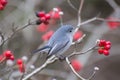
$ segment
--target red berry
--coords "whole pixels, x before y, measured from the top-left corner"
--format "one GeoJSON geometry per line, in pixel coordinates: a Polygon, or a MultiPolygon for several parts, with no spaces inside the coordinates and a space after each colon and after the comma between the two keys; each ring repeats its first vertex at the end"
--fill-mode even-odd
{"type": "Polygon", "coordinates": [[[103,54],[106,56],[110,55],[109,54],[109,51],[107,50],[103,50],[103,54]]]}
{"type": "Polygon", "coordinates": [[[53,16],[54,19],[60,19],[60,15],[59,12],[56,12],[53,16]]]}
{"type": "Polygon", "coordinates": [[[45,22],[46,20],[46,18],[44,17],[42,17],[40,18],[41,22],[45,22]]]}
{"type": "Polygon", "coordinates": [[[22,73],[26,72],[25,71],[25,69],[24,64],[17,65],[19,66],[19,71],[22,73]]]}
{"type": "Polygon", "coordinates": [[[49,20],[51,18],[50,14],[46,14],[45,16],[46,20],[49,20]]]}
{"type": "Polygon", "coordinates": [[[0,5],[0,10],[3,10],[4,8],[4,7],[1,3],[0,5]]]}
{"type": "Polygon", "coordinates": [[[3,6],[5,6],[7,4],[7,0],[2,0],[0,1],[3,6]]]}
{"type": "Polygon", "coordinates": [[[49,26],[44,24],[43,22],[42,24],[40,24],[37,28],[37,29],[39,32],[43,32],[47,31],[47,30],[49,26]]]}
{"type": "Polygon", "coordinates": [[[22,59],[18,59],[17,62],[18,65],[23,64],[23,60],[22,59]]]}
{"type": "Polygon", "coordinates": [[[73,38],[75,41],[79,39],[83,34],[81,31],[77,31],[74,35],[73,38]]]}
{"type": "Polygon", "coordinates": [[[47,41],[48,39],[47,35],[45,33],[42,37],[43,42],[44,41],[47,41]]]}
{"type": "Polygon", "coordinates": [[[103,47],[107,50],[109,50],[111,47],[111,45],[105,45],[105,47],[103,47]]]}
{"type": "Polygon", "coordinates": [[[120,24],[120,22],[119,22],[113,21],[116,20],[115,18],[110,18],[107,20],[113,20],[108,22],[108,25],[110,29],[116,29],[120,24]]]}
{"type": "Polygon", "coordinates": [[[8,50],[4,52],[4,54],[6,58],[10,58],[12,56],[12,52],[9,50],[8,50]]]}
{"type": "Polygon", "coordinates": [[[52,31],[50,31],[47,33],[48,39],[49,40],[53,34],[55,32],[51,30],[52,31]]]}
{"type": "Polygon", "coordinates": [[[79,61],[75,60],[73,60],[72,59],[71,64],[75,70],[76,71],[80,71],[82,67],[82,66],[79,61]]]}
{"type": "Polygon", "coordinates": [[[104,40],[100,40],[99,45],[101,47],[105,45],[106,41],[104,40]]]}
{"type": "Polygon", "coordinates": [[[37,13],[37,16],[40,17],[44,17],[45,16],[45,12],[43,11],[41,11],[37,13]]]}
{"type": "Polygon", "coordinates": [[[110,41],[106,41],[105,45],[106,44],[107,45],[111,45],[111,42],[110,41]]]}
{"type": "Polygon", "coordinates": [[[10,60],[14,61],[14,56],[12,56],[14,55],[10,56],[10,60]]]}
{"type": "Polygon", "coordinates": [[[103,54],[103,49],[98,49],[98,53],[100,54],[103,54]]]}
{"type": "Polygon", "coordinates": [[[52,35],[53,35],[54,31],[53,32],[52,30],[48,32],[42,36],[43,41],[45,41],[49,40],[52,35]]]}
{"type": "Polygon", "coordinates": [[[48,13],[52,15],[50,16],[54,19],[60,19],[60,15],[58,10],[58,12],[57,12],[52,11],[48,13]]]}

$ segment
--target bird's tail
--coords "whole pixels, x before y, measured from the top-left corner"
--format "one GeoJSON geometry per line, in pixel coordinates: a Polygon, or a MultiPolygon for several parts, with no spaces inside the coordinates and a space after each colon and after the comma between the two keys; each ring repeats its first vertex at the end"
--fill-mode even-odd
{"type": "Polygon", "coordinates": [[[41,52],[47,52],[52,48],[49,46],[43,46],[45,47],[32,51],[32,54],[36,53],[40,51],[41,52]]]}

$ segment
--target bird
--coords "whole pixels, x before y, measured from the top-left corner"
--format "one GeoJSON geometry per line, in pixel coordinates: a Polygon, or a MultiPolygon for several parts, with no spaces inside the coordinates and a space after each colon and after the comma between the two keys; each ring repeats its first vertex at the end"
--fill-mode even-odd
{"type": "Polygon", "coordinates": [[[44,44],[46,45],[41,48],[33,51],[32,53],[36,53],[41,52],[39,53],[43,52],[46,52],[47,54],[47,58],[48,58],[53,55],[54,55],[59,58],[61,57],[64,52],[68,50],[71,45],[73,41],[73,37],[75,29],[72,25],[62,25],[61,27],[56,30],[56,31],[51,37],[48,41],[47,44],[44,44]]]}

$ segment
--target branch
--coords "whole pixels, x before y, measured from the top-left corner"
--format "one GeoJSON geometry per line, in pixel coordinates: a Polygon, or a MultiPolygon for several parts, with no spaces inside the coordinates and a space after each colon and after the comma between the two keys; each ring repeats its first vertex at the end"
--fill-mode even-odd
{"type": "Polygon", "coordinates": [[[119,9],[119,7],[115,1],[113,0],[106,0],[106,1],[115,11],[118,7],[119,9]]]}
{"type": "Polygon", "coordinates": [[[111,20],[102,18],[97,17],[93,17],[93,18],[87,20],[83,22],[81,22],[81,24],[79,26],[87,24],[96,20],[100,21],[111,22],[120,22],[120,19],[115,19],[111,20]]]}
{"type": "MultiPolygon", "coordinates": [[[[81,11],[83,6],[84,0],[81,0],[80,3],[79,10],[78,8],[78,12],[77,16],[78,14],[78,18],[77,29],[76,27],[75,32],[80,28],[81,22],[81,11]]],[[[74,9],[77,10],[73,4],[72,4],[70,0],[67,0],[68,4],[74,9]]]]}
{"type": "MultiPolygon", "coordinates": [[[[89,19],[83,22],[82,21],[80,25],[77,25],[79,26],[92,22],[96,20],[98,18],[96,17],[89,19]]],[[[78,27],[78,28],[79,28],[80,27],[78,27]]]]}
{"type": "Polygon", "coordinates": [[[30,19],[27,24],[20,28],[15,30],[14,31],[12,34],[5,39],[3,35],[1,35],[3,41],[0,46],[1,48],[4,44],[5,43],[12,38],[15,34],[24,29],[30,25],[34,25],[35,23],[35,21],[31,22],[30,23],[30,19]]]}
{"type": "Polygon", "coordinates": [[[81,11],[83,6],[84,0],[81,0],[78,12],[78,23],[77,25],[80,29],[81,19],[81,11]]]}
{"type": "Polygon", "coordinates": [[[84,34],[84,35],[77,40],[78,41],[72,42],[72,45],[79,43],[85,38],[86,34],[84,34]]]}
{"type": "Polygon", "coordinates": [[[72,4],[70,0],[67,0],[68,4],[75,10],[78,11],[76,7],[72,4]]]}
{"type": "Polygon", "coordinates": [[[76,76],[83,80],[87,80],[85,79],[78,74],[74,69],[69,60],[67,56],[66,58],[66,61],[68,65],[69,65],[73,72],[76,76]]]}
{"type": "Polygon", "coordinates": [[[81,55],[93,50],[95,50],[97,48],[97,44],[94,45],[94,46],[83,52],[73,52],[72,54],[68,55],[68,59],[69,58],[76,55],[81,55]]]}
{"type": "Polygon", "coordinates": [[[31,73],[27,75],[27,76],[22,79],[22,80],[26,80],[33,76],[34,75],[39,72],[47,66],[47,65],[52,63],[56,61],[57,59],[59,59],[54,56],[50,56],[52,57],[48,58],[46,62],[41,66],[36,69],[31,73]]]}
{"type": "Polygon", "coordinates": [[[75,75],[82,80],[88,80],[92,79],[95,74],[98,69],[99,71],[99,68],[98,67],[94,67],[94,70],[91,76],[87,79],[86,79],[81,76],[75,71],[68,58],[69,57],[66,57],[66,61],[69,66],[75,75]]]}

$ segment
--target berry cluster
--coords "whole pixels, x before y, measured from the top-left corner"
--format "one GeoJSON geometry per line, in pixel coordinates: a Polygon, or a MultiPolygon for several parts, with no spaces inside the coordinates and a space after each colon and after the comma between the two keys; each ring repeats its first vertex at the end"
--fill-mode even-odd
{"type": "Polygon", "coordinates": [[[63,13],[60,8],[53,8],[53,10],[48,13],[50,13],[52,18],[55,19],[60,19],[60,16],[64,14],[63,13]]]}
{"type": "Polygon", "coordinates": [[[109,55],[109,51],[111,47],[111,42],[109,41],[103,40],[99,40],[98,43],[99,48],[98,51],[99,54],[103,54],[107,56],[109,55]]]}
{"type": "Polygon", "coordinates": [[[17,62],[18,67],[20,72],[23,73],[25,72],[25,68],[24,63],[22,59],[18,59],[17,62]]]}
{"type": "Polygon", "coordinates": [[[36,16],[40,19],[36,22],[36,24],[40,24],[43,23],[47,25],[48,23],[49,25],[49,21],[51,17],[52,16],[48,13],[43,12],[45,11],[39,11],[41,12],[36,12],[36,16]]]}
{"type": "Polygon", "coordinates": [[[12,52],[9,50],[7,50],[3,53],[7,60],[8,59],[9,59],[13,61],[14,60],[14,56],[12,52]]]}
{"type": "Polygon", "coordinates": [[[4,51],[2,55],[0,55],[0,63],[7,60],[11,60],[14,61],[14,57],[13,53],[9,50],[5,50],[7,51],[4,51]]]}
{"type": "Polygon", "coordinates": [[[0,10],[3,10],[7,3],[7,0],[0,0],[0,10]]]}

